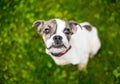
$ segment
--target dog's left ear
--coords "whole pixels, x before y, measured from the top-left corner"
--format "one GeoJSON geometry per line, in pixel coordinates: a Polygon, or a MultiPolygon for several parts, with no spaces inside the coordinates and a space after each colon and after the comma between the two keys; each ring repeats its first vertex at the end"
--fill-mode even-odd
{"type": "Polygon", "coordinates": [[[32,28],[38,28],[38,32],[42,32],[41,31],[43,28],[44,22],[46,21],[42,20],[38,20],[36,21],[32,24],[32,28]]]}
{"type": "Polygon", "coordinates": [[[76,26],[80,25],[76,22],[74,21],[69,21],[68,24],[71,29],[72,29],[73,33],[75,33],[76,32],[78,27],[76,26]]]}

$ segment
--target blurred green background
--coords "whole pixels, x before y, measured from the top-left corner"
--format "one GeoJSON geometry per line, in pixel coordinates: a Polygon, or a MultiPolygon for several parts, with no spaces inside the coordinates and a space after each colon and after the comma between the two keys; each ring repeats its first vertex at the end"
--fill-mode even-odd
{"type": "Polygon", "coordinates": [[[0,84],[120,84],[120,0],[0,0],[0,84]],[[45,54],[45,47],[42,39],[40,35],[38,35],[37,30],[31,28],[32,23],[36,20],[40,19],[41,20],[43,19],[48,20],[53,18],[60,18],[66,20],[74,20],[78,22],[82,22],[87,21],[97,27],[98,31],[101,41],[102,45],[101,49],[98,54],[94,58],[89,60],[88,66],[86,71],[81,71],[83,72],[78,71],[77,66],[70,65],[64,66],[60,66],[56,65],[49,55],[45,54]]]}

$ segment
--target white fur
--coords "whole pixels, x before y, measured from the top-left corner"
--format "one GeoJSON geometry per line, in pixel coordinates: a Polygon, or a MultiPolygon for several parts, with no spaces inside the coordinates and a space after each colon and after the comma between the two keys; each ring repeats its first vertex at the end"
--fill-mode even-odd
{"type": "MultiPolygon", "coordinates": [[[[67,39],[64,33],[62,32],[65,26],[65,22],[59,19],[56,19],[57,25],[57,31],[55,35],[61,35],[63,37],[63,41],[66,46],[69,47],[70,45],[72,46],[70,50],[67,53],[60,57],[56,57],[51,55],[50,53],[51,51],[58,52],[65,51],[64,47],[63,49],[57,49],[47,50],[46,48],[46,53],[50,54],[51,56],[54,60],[56,64],[61,65],[71,64],[76,65],[74,64],[79,64],[79,69],[81,69],[85,68],[88,62],[88,61],[90,54],[93,56],[96,54],[100,47],[101,46],[100,41],[98,37],[97,31],[95,27],[91,25],[92,27],[92,31],[85,30],[87,29],[85,28],[80,28],[80,26],[77,26],[77,31],[76,33],[72,35],[70,42],[69,44],[67,40],[67,39]]],[[[52,45],[50,44],[53,43],[53,39],[52,41],[54,35],[50,37],[52,38],[50,39],[46,42],[47,47],[48,46],[52,45]]],[[[85,22],[80,24],[82,27],[87,24],[90,25],[88,22],[85,22]]]]}

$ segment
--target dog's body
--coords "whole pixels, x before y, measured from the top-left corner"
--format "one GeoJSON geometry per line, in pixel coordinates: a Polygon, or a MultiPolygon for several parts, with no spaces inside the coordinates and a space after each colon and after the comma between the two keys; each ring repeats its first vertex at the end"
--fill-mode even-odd
{"type": "Polygon", "coordinates": [[[42,34],[43,36],[44,41],[46,45],[46,53],[50,55],[54,60],[56,64],[60,65],[73,64],[78,64],[80,70],[84,69],[86,66],[88,62],[90,55],[91,57],[94,56],[96,54],[100,47],[101,46],[100,41],[98,37],[96,28],[90,24],[86,22],[79,24],[73,21],[66,22],[62,20],[58,19],[51,19],[53,20],[45,21],[41,20],[37,21],[33,24],[33,27],[38,27],[38,32],[42,34]]]}

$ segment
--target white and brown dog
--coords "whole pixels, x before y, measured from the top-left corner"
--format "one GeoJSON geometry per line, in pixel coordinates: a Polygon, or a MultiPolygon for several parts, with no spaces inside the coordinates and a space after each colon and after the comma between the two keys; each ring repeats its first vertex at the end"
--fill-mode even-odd
{"type": "Polygon", "coordinates": [[[75,65],[78,64],[79,70],[84,70],[82,69],[86,68],[87,62],[88,64],[89,57],[93,57],[97,52],[99,49],[101,45],[97,32],[96,28],[87,22],[81,23],[80,24],[74,21],[66,21],[59,19],[52,19],[48,21],[42,20],[35,21],[32,26],[33,28],[37,28],[39,33],[43,36],[43,39],[45,43],[46,47],[46,53],[50,55],[52,57],[56,64],[61,65],[71,64],[75,65]]]}

